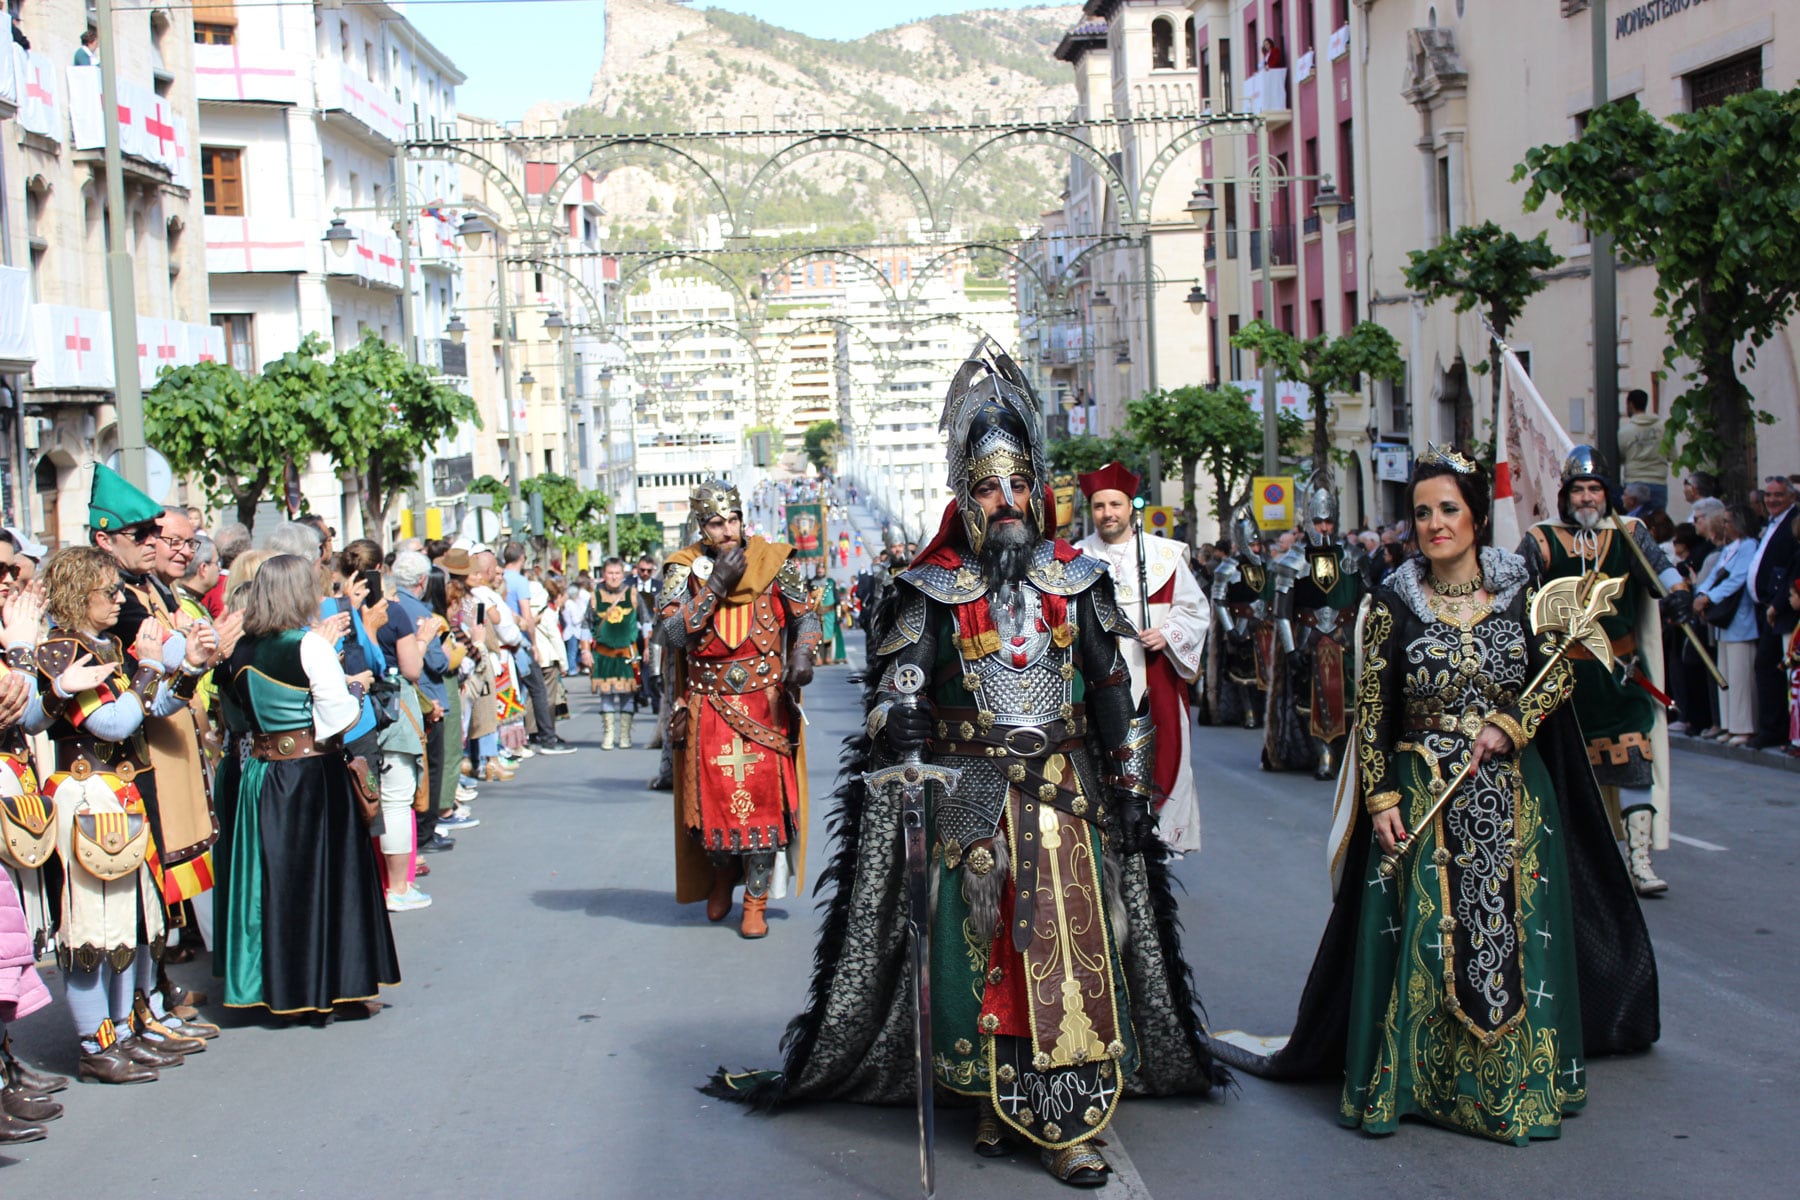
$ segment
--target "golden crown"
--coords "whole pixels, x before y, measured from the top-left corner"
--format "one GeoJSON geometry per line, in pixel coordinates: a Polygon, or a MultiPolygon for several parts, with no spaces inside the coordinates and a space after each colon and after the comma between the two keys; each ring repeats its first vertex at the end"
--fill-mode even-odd
{"type": "Polygon", "coordinates": [[[1460,474],[1474,474],[1478,469],[1477,464],[1472,459],[1450,446],[1433,444],[1417,460],[1419,464],[1443,465],[1460,474]]]}

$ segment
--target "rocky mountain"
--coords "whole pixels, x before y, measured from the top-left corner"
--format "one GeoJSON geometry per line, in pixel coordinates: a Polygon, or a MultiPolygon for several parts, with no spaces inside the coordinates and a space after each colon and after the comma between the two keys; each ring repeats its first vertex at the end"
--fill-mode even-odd
{"type": "MultiPolygon", "coordinates": [[[[732,127],[780,128],[892,123],[933,116],[951,119],[979,111],[1023,113],[1034,119],[1065,115],[1076,104],[1071,69],[1051,56],[1057,42],[1082,16],[1078,5],[1008,10],[978,10],[917,21],[846,42],[817,39],[722,9],[699,10],[665,0],[607,0],[605,53],[588,100],[559,114],[571,133],[607,134],[732,127]]],[[[794,168],[756,214],[758,232],[834,242],[904,234],[915,209],[890,168],[861,156],[821,155],[794,168]]],[[[656,245],[704,237],[704,206],[677,174],[650,164],[615,168],[605,180],[603,202],[611,215],[615,245],[656,245]]],[[[956,218],[966,234],[1027,224],[1057,203],[1066,163],[1049,152],[1008,156],[1006,170],[982,179],[956,218]]],[[[741,187],[770,149],[759,142],[720,143],[712,155],[718,172],[741,187]]],[[[916,146],[908,160],[932,185],[974,141],[939,138],[916,146]]]]}

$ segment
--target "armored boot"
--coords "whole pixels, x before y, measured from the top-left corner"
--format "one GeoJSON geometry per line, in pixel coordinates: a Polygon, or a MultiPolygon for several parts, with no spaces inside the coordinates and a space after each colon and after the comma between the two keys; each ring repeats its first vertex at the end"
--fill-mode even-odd
{"type": "Polygon", "coordinates": [[[619,713],[619,727],[617,743],[617,748],[626,750],[633,749],[632,740],[632,729],[634,721],[634,714],[629,711],[619,713]]]}
{"type": "Polygon", "coordinates": [[[1314,774],[1316,779],[1326,781],[1333,779],[1336,773],[1336,764],[1333,756],[1331,743],[1322,740],[1318,743],[1318,756],[1314,774]]]}
{"type": "Polygon", "coordinates": [[[1626,814],[1629,871],[1636,893],[1645,897],[1662,895],[1669,886],[1655,874],[1651,859],[1653,812],[1647,809],[1638,809],[1626,814]]]}
{"type": "Polygon", "coordinates": [[[1058,1181],[1073,1187],[1091,1188],[1103,1186],[1111,1175],[1111,1167],[1091,1141],[1059,1149],[1040,1149],[1040,1162],[1058,1181]]]}
{"type": "Polygon", "coordinates": [[[1018,1150],[1017,1140],[1011,1136],[996,1114],[992,1101],[984,1097],[979,1104],[975,1129],[974,1150],[977,1155],[988,1158],[1008,1157],[1018,1150]]]}
{"type": "Polygon", "coordinates": [[[616,748],[619,713],[610,710],[602,713],[603,733],[602,750],[610,751],[616,748]]]}

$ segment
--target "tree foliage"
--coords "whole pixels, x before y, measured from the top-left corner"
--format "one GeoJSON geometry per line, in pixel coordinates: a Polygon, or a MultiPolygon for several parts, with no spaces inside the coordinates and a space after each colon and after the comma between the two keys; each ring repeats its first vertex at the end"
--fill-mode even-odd
{"type": "Polygon", "coordinates": [[[1303,341],[1257,318],[1230,338],[1233,346],[1255,352],[1259,361],[1272,364],[1278,376],[1307,388],[1313,411],[1312,454],[1315,464],[1327,463],[1331,451],[1328,425],[1329,393],[1355,391],[1364,375],[1392,380],[1404,373],[1397,340],[1378,323],[1363,321],[1336,339],[1321,334],[1303,341]]]}
{"type": "Polygon", "coordinates": [[[226,363],[204,362],[167,370],[145,398],[146,439],[166,456],[176,473],[197,479],[213,507],[232,507],[239,523],[253,525],[256,507],[281,477],[290,460],[302,468],[313,451],[321,448],[299,414],[312,395],[330,386],[329,345],[319,335],[309,334],[296,349],[265,365],[258,375],[249,379],[226,363]]]}
{"type": "MultiPolygon", "coordinates": [[[[1453,300],[1456,312],[1463,313],[1479,307],[1497,335],[1504,338],[1530,298],[1546,285],[1539,273],[1553,269],[1565,260],[1549,246],[1545,232],[1525,241],[1490,220],[1479,226],[1462,226],[1436,246],[1424,251],[1411,251],[1405,274],[1407,285],[1431,301],[1453,300]]],[[[1455,429],[1457,444],[1467,447],[1475,441],[1472,399],[1465,392],[1458,402],[1455,429]]],[[[1498,426],[1499,348],[1489,339],[1487,363],[1493,398],[1492,424],[1498,426]]]]}
{"type": "Polygon", "coordinates": [[[366,530],[375,533],[384,528],[387,513],[396,495],[418,483],[417,465],[425,449],[453,433],[464,420],[480,423],[475,402],[421,365],[409,363],[400,349],[371,331],[354,347],[340,355],[326,368],[329,378],[319,391],[309,396],[298,414],[318,446],[330,456],[339,470],[354,477],[366,530]]]}
{"type": "Polygon", "coordinates": [[[622,516],[617,524],[617,554],[628,563],[645,554],[655,554],[660,551],[664,543],[663,527],[651,518],[629,519],[622,516]]]}
{"type": "Polygon", "coordinates": [[[1121,430],[1111,435],[1080,435],[1052,441],[1047,448],[1050,466],[1057,472],[1077,475],[1094,471],[1113,461],[1118,461],[1140,476],[1147,472],[1145,449],[1129,431],[1121,430]]]}
{"type": "Polygon", "coordinates": [[[1613,103],[1595,111],[1578,139],[1562,145],[1542,145],[1529,150],[1513,177],[1531,180],[1524,204],[1532,212],[1554,193],[1559,215],[1610,235],[1621,259],[1650,265],[1657,274],[1655,314],[1666,321],[1670,340],[1664,365],[1692,385],[1671,403],[1663,443],[1680,467],[1712,467],[1720,472],[1724,494],[1742,496],[1758,476],[1755,425],[1774,419],[1757,409],[1737,371],[1740,346],[1753,366],[1756,350],[1790,321],[1800,295],[1800,128],[1800,89],[1781,92],[1758,90],[1731,97],[1718,106],[1661,120],[1635,106],[1613,103]]]}
{"type": "Polygon", "coordinates": [[[521,494],[527,498],[534,495],[540,497],[547,537],[569,556],[579,544],[605,542],[607,530],[606,518],[610,507],[609,499],[599,490],[582,488],[576,481],[558,474],[546,473],[521,481],[521,494]]]}
{"type": "MultiPolygon", "coordinates": [[[[1127,430],[1145,449],[1162,454],[1166,473],[1178,473],[1182,479],[1182,514],[1190,544],[1196,544],[1197,527],[1194,494],[1198,471],[1204,467],[1215,483],[1215,517],[1224,526],[1233,496],[1261,466],[1262,418],[1251,408],[1246,391],[1229,385],[1214,387],[1193,385],[1147,393],[1128,404],[1127,430]]],[[[1304,433],[1304,423],[1289,414],[1277,414],[1283,446],[1297,443],[1304,433]]]]}
{"type": "Polygon", "coordinates": [[[826,474],[833,469],[840,433],[837,421],[828,419],[814,422],[804,431],[803,442],[805,455],[819,473],[826,474]]]}

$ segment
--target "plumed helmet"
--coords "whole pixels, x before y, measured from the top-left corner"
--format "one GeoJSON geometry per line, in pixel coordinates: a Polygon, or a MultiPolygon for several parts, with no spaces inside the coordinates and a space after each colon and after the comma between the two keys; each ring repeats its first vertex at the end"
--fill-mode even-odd
{"type": "Polygon", "coordinates": [[[1039,531],[1047,530],[1043,485],[1048,475],[1041,425],[1039,402],[1027,379],[1012,360],[990,339],[983,338],[957,372],[949,388],[939,427],[947,436],[949,452],[948,486],[954,495],[970,547],[978,553],[986,540],[987,518],[973,491],[982,480],[1023,475],[1032,482],[1029,509],[1039,531]]]}
{"type": "Polygon", "coordinates": [[[1588,480],[1598,482],[1605,488],[1608,506],[1604,516],[1621,510],[1618,485],[1610,476],[1603,458],[1594,446],[1583,444],[1574,446],[1565,457],[1562,467],[1558,498],[1558,513],[1565,523],[1573,524],[1573,516],[1568,500],[1571,485],[1577,481],[1588,480]]]}
{"type": "Polygon", "coordinates": [[[741,498],[736,486],[719,477],[711,477],[692,487],[690,494],[690,515],[696,529],[702,528],[711,519],[716,516],[742,515],[743,509],[741,498]]]}

